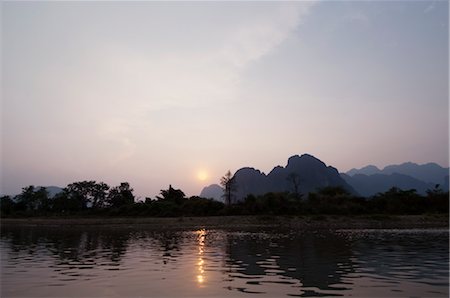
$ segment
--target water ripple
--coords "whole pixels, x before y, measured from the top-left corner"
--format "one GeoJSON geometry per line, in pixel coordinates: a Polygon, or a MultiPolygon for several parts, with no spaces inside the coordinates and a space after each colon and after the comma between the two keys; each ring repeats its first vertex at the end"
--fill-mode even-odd
{"type": "Polygon", "coordinates": [[[38,296],[55,297],[64,296],[70,292],[79,297],[92,296],[148,296],[150,292],[156,296],[216,296],[256,295],[269,297],[290,296],[385,296],[448,296],[449,255],[447,230],[353,230],[301,232],[289,230],[241,231],[206,230],[190,231],[154,231],[126,229],[91,229],[87,231],[81,228],[12,228],[6,229],[2,227],[1,242],[1,296],[38,296]]]}

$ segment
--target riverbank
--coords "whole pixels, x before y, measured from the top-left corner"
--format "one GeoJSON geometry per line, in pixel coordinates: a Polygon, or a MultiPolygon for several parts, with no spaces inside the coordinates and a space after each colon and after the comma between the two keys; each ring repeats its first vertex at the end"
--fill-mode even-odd
{"type": "Polygon", "coordinates": [[[106,217],[75,217],[63,218],[59,217],[41,218],[1,218],[1,226],[62,226],[66,227],[73,226],[96,226],[120,228],[131,228],[136,227],[152,229],[229,229],[262,228],[278,227],[303,230],[314,229],[394,229],[449,228],[449,219],[448,214],[432,214],[430,215],[400,215],[402,216],[388,215],[346,216],[323,215],[301,216],[230,216],[196,217],[160,218],[152,217],[135,218],[127,217],[114,218],[106,217]]]}

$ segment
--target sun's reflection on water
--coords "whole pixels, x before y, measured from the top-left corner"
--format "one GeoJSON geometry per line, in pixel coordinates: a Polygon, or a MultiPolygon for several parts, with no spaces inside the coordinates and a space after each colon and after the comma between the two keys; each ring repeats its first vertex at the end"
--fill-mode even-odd
{"type": "Polygon", "coordinates": [[[205,242],[206,233],[207,232],[203,229],[197,231],[198,249],[198,254],[197,271],[198,269],[197,276],[197,283],[199,287],[202,287],[204,282],[205,282],[205,277],[204,264],[205,262],[203,258],[205,242]]]}

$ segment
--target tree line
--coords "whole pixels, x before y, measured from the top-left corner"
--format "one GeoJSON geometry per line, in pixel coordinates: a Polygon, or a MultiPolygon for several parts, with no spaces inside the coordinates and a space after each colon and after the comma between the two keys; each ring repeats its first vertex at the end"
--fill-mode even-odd
{"type": "Polygon", "coordinates": [[[137,202],[129,183],[124,182],[113,188],[102,182],[84,181],[71,183],[59,193],[50,198],[46,188],[30,186],[23,188],[21,194],[14,197],[4,196],[0,198],[0,211],[2,217],[49,216],[144,216],[166,217],[189,216],[244,215],[308,215],[327,214],[350,215],[375,214],[406,214],[449,213],[449,193],[443,191],[437,186],[433,189],[428,190],[426,195],[420,195],[414,190],[402,190],[394,187],[384,193],[380,193],[370,198],[365,198],[352,195],[340,187],[326,187],[303,196],[297,191],[289,192],[267,193],[263,195],[249,195],[242,200],[232,203],[232,199],[236,186],[232,176],[227,173],[221,181],[224,191],[224,203],[210,199],[196,196],[186,197],[183,191],[172,187],[162,190],[155,199],[147,198],[143,201],[137,202]]]}
{"type": "Polygon", "coordinates": [[[363,215],[368,214],[405,215],[414,215],[434,213],[444,214],[448,214],[449,210],[449,192],[444,192],[438,187],[428,191],[424,196],[417,194],[416,190],[404,190],[394,187],[384,193],[380,193],[370,198],[361,197],[352,195],[340,187],[326,187],[314,192],[312,192],[305,196],[294,193],[283,192],[281,193],[268,193],[259,196],[249,195],[242,201],[232,206],[235,214],[259,214],[282,215],[363,215]]]}

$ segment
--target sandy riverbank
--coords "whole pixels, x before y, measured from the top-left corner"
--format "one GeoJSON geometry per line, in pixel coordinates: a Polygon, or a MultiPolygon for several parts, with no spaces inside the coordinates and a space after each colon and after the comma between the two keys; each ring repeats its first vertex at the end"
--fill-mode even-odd
{"type": "Polygon", "coordinates": [[[123,217],[119,218],[97,217],[88,217],[78,218],[74,217],[66,218],[55,217],[49,218],[1,218],[1,225],[5,227],[12,226],[72,226],[93,225],[105,227],[126,228],[131,228],[135,227],[155,229],[231,229],[279,227],[283,228],[300,229],[400,229],[427,228],[449,228],[449,220],[448,215],[419,215],[397,216],[372,215],[364,216],[331,216],[319,215],[317,216],[232,216],[198,217],[158,218],[151,217],[139,218],[123,217]]]}

